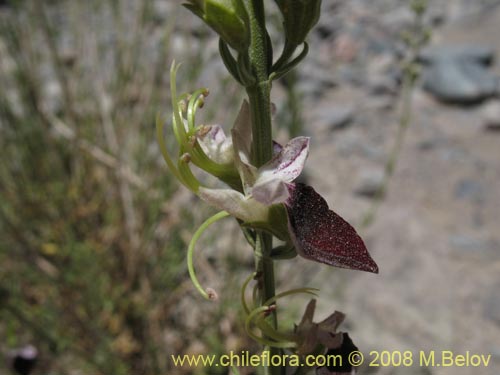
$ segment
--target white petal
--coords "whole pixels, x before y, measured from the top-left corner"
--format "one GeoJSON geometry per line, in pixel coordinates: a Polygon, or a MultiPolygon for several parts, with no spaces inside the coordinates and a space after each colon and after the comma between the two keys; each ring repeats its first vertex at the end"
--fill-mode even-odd
{"type": "Polygon", "coordinates": [[[220,164],[228,164],[234,161],[234,156],[232,142],[231,138],[227,138],[222,127],[219,125],[208,125],[209,130],[202,134],[198,134],[198,142],[207,156],[213,161],[220,164]]]}
{"type": "Polygon", "coordinates": [[[250,197],[246,197],[237,191],[230,189],[212,189],[200,187],[198,193],[201,199],[214,206],[229,213],[233,216],[242,220],[245,222],[267,222],[269,209],[261,203],[250,197]]]}
{"type": "Polygon", "coordinates": [[[250,152],[251,148],[252,138],[252,126],[251,121],[250,108],[248,102],[244,100],[241,107],[231,131],[232,137],[235,138],[234,143],[236,150],[245,154],[247,159],[249,159],[250,152]]]}
{"type": "Polygon", "coordinates": [[[257,201],[269,206],[273,204],[283,203],[289,198],[290,194],[287,185],[284,181],[277,179],[272,179],[255,185],[252,189],[251,192],[252,195],[257,201]]]}
{"type": "Polygon", "coordinates": [[[309,150],[309,137],[296,137],[288,142],[281,150],[278,154],[273,157],[270,161],[260,168],[258,172],[259,174],[256,184],[259,184],[274,179],[279,179],[285,182],[291,182],[299,176],[304,167],[309,150]]]}
{"type": "Polygon", "coordinates": [[[257,173],[257,169],[250,163],[250,150],[252,138],[250,112],[248,102],[244,101],[242,105],[232,130],[231,129],[236,166],[240,174],[240,177],[242,181],[245,194],[250,194],[250,186],[254,185],[257,173]]]}

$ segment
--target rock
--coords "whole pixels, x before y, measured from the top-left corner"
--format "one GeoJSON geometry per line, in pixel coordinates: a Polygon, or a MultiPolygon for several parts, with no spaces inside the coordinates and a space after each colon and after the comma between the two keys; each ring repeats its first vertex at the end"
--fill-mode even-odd
{"type": "Polygon", "coordinates": [[[330,89],[338,85],[337,79],[333,71],[325,67],[319,62],[313,62],[315,61],[304,64],[298,72],[299,76],[297,86],[302,94],[306,95],[319,96],[329,89],[330,89]]]}
{"type": "Polygon", "coordinates": [[[475,180],[469,179],[465,179],[460,181],[456,185],[454,194],[456,198],[461,199],[468,199],[476,202],[480,202],[484,200],[485,187],[479,182],[475,180]]]}
{"type": "Polygon", "coordinates": [[[487,299],[485,304],[483,313],[486,318],[490,319],[499,325],[500,325],[500,284],[498,283],[492,287],[489,293],[487,293],[487,299]]]}
{"type": "Polygon", "coordinates": [[[367,83],[369,90],[370,94],[377,95],[395,95],[398,91],[398,83],[394,76],[378,74],[369,77],[367,83]]]}
{"type": "Polygon", "coordinates": [[[339,30],[341,26],[341,21],[340,17],[338,13],[334,11],[325,11],[323,8],[322,13],[317,25],[312,29],[312,33],[319,38],[317,39],[323,40],[331,38],[335,36],[339,30]]]}
{"type": "Polygon", "coordinates": [[[414,22],[415,17],[409,6],[402,7],[394,7],[394,9],[389,11],[383,15],[382,14],[381,22],[384,26],[389,28],[391,31],[396,32],[401,30],[408,29],[414,22]]]}
{"type": "Polygon", "coordinates": [[[359,52],[359,47],[358,43],[352,35],[346,34],[342,34],[337,37],[333,46],[334,54],[336,60],[346,63],[351,62],[355,60],[359,52]]]}
{"type": "Polygon", "coordinates": [[[449,243],[451,247],[457,250],[463,254],[473,254],[491,256],[496,256],[496,247],[499,245],[485,239],[478,238],[463,234],[454,234],[449,236],[449,243]]]}
{"type": "Polygon", "coordinates": [[[442,26],[447,20],[446,10],[444,8],[443,4],[434,4],[436,5],[427,10],[426,18],[427,18],[429,25],[436,26],[434,27],[442,26]]]}
{"type": "Polygon", "coordinates": [[[300,65],[300,68],[296,70],[297,74],[297,82],[296,84],[297,88],[303,97],[310,97],[317,98],[330,89],[336,87],[338,84],[336,73],[330,66],[325,65],[319,56],[315,56],[313,55],[311,59],[306,59],[303,65],[300,65]]]}
{"type": "Polygon", "coordinates": [[[354,86],[363,86],[366,82],[366,71],[359,66],[351,64],[344,64],[346,65],[341,65],[337,68],[337,72],[340,82],[345,83],[351,84],[354,86]]]}
{"type": "Polygon", "coordinates": [[[496,101],[489,102],[482,108],[481,113],[482,124],[486,130],[500,131],[500,101],[496,101]]]}
{"type": "Polygon", "coordinates": [[[366,110],[379,110],[383,111],[392,109],[394,106],[394,96],[387,94],[383,95],[376,95],[366,98],[364,102],[363,109],[366,110]]]}
{"type": "Polygon", "coordinates": [[[417,148],[422,151],[427,151],[436,149],[447,145],[448,144],[448,140],[446,138],[442,137],[438,137],[434,136],[435,137],[424,139],[422,140],[417,143],[417,148]]]}
{"type": "Polygon", "coordinates": [[[398,92],[400,80],[400,73],[398,68],[397,70],[397,62],[393,54],[389,53],[383,53],[372,59],[367,67],[367,81],[366,83],[370,93],[376,95],[394,95],[398,92]]]}
{"type": "Polygon", "coordinates": [[[498,87],[498,81],[491,73],[487,71],[487,67],[493,60],[494,54],[491,48],[483,46],[466,46],[441,46],[428,49],[421,53],[419,57],[420,61],[424,63],[425,69],[423,75],[423,87],[441,101],[459,104],[470,104],[479,102],[496,94],[498,87]]]}
{"type": "Polygon", "coordinates": [[[355,134],[347,134],[342,137],[336,137],[334,140],[334,149],[338,151],[339,155],[346,158],[355,155],[370,159],[371,160],[380,160],[384,156],[384,152],[380,148],[373,144],[365,141],[361,139],[362,138],[355,134]]]}
{"type": "Polygon", "coordinates": [[[494,57],[494,51],[491,47],[478,45],[445,45],[443,46],[436,46],[425,49],[419,54],[419,60],[425,64],[433,64],[441,61],[456,60],[466,60],[478,63],[487,66],[492,64],[494,57]]]}
{"type": "Polygon", "coordinates": [[[314,119],[315,123],[319,123],[322,127],[326,127],[331,130],[337,130],[345,128],[353,121],[354,117],[354,108],[350,106],[332,106],[327,108],[319,109],[316,113],[314,119]]]}
{"type": "Polygon", "coordinates": [[[383,169],[371,169],[365,169],[360,172],[358,176],[354,191],[358,195],[368,197],[375,197],[376,195],[382,187],[384,179],[384,173],[383,169]]]}
{"type": "Polygon", "coordinates": [[[450,58],[438,61],[425,69],[423,76],[423,88],[432,94],[438,99],[444,102],[459,104],[471,104],[476,103],[493,96],[497,91],[498,84],[494,76],[487,71],[483,65],[474,60],[460,59],[454,59],[450,58]]]}

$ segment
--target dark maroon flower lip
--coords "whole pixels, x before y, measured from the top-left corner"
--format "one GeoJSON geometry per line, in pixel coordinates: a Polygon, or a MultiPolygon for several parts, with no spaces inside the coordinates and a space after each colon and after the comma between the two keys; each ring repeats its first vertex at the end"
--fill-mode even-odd
{"type": "Polygon", "coordinates": [[[378,266],[371,257],[363,241],[352,226],[329,208],[327,202],[312,187],[299,183],[297,184],[289,184],[289,190],[290,196],[285,203],[287,209],[289,224],[289,233],[299,254],[305,258],[337,267],[369,272],[378,273],[378,266]]]}
{"type": "Polygon", "coordinates": [[[326,366],[328,373],[333,375],[342,374],[348,374],[352,373],[353,367],[350,363],[349,358],[356,353],[360,351],[346,332],[340,332],[336,335],[342,335],[341,339],[342,343],[339,348],[329,348],[326,354],[328,356],[340,356],[342,359],[342,361],[338,361],[335,365],[326,366]]]}

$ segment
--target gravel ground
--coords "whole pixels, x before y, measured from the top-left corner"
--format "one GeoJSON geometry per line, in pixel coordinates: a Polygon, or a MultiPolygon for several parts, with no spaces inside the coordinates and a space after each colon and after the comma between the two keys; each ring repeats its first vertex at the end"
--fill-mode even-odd
{"type": "MultiPolygon", "coordinates": [[[[500,368],[500,236],[497,226],[500,216],[500,133],[486,125],[489,112],[491,122],[499,121],[494,112],[500,103],[493,97],[468,106],[441,103],[418,87],[413,96],[413,119],[407,132],[397,165],[385,198],[372,225],[361,230],[380,269],[379,276],[317,267],[318,272],[301,260],[294,266],[311,268],[312,283],[322,288],[324,314],[333,307],[347,313],[346,327],[367,356],[371,350],[429,352],[434,350],[438,359],[442,350],[450,350],[456,355],[465,353],[491,355],[489,367],[459,367],[365,368],[366,373],[373,371],[382,374],[497,374],[500,368]]],[[[399,96],[390,93],[396,31],[408,22],[408,16],[402,2],[340,2],[341,27],[332,31],[331,36],[314,44],[313,53],[320,51],[312,60],[336,80],[336,85],[315,97],[307,94],[306,116],[307,130],[312,138],[312,149],[308,163],[310,183],[324,195],[332,208],[352,223],[359,223],[372,201],[369,194],[380,182],[380,175],[394,142],[398,125],[399,96]],[[374,91],[373,82],[384,82],[386,91],[374,91]],[[338,125],[346,116],[346,107],[350,116],[346,124],[338,125]],[[341,53],[345,61],[335,64],[341,53]]],[[[497,36],[500,17],[498,2],[435,2],[430,4],[431,22],[435,23],[431,45],[478,45],[490,47],[496,55],[500,55],[500,42],[497,36]]],[[[328,14],[322,21],[323,28],[333,16],[328,14]]],[[[493,63],[491,74],[498,74],[500,68],[493,63]]]]}

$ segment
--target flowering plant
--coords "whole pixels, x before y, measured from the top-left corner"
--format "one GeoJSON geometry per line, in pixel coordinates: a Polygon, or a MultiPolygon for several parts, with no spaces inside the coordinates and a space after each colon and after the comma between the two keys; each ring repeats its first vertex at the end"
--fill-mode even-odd
{"type": "MultiPolygon", "coordinates": [[[[195,114],[208,91],[202,89],[192,95],[184,96],[190,100],[176,98],[176,72],[178,67],[173,65],[171,70],[172,104],[175,108],[172,122],[173,130],[179,144],[179,157],[176,167],[167,150],[163,138],[163,128],[159,122],[158,135],[164,156],[170,168],[180,181],[206,202],[239,219],[243,227],[267,231],[287,244],[288,254],[295,252],[306,258],[333,266],[377,273],[378,267],[369,254],[361,238],[349,224],[333,211],[329,210],[326,201],[310,186],[293,182],[303,170],[309,151],[309,137],[296,137],[283,146],[273,142],[273,158],[259,168],[250,163],[250,152],[252,140],[250,112],[248,102],[244,101],[231,131],[231,136],[227,137],[221,125],[195,125],[195,114]],[[228,188],[210,188],[202,185],[191,172],[190,163],[215,176],[227,184],[228,188]]],[[[283,253],[274,253],[272,257],[281,257],[283,253]]]]}
{"type": "MultiPolygon", "coordinates": [[[[193,266],[193,255],[195,243],[206,228],[217,220],[229,216],[236,218],[255,253],[256,271],[246,279],[242,289],[242,305],[246,314],[245,327],[252,338],[273,349],[288,348],[299,354],[308,354],[323,348],[330,350],[339,348],[346,339],[344,335],[335,331],[344,318],[342,313],[336,312],[320,323],[313,323],[315,300],[311,300],[300,323],[292,333],[277,330],[276,300],[297,293],[316,294],[313,288],[302,288],[275,294],[273,261],[300,256],[310,260],[337,267],[378,273],[378,267],[369,254],[363,241],[352,226],[329,208],[325,200],[310,186],[294,182],[303,170],[309,152],[310,138],[299,136],[282,145],[272,141],[270,92],[272,81],[285,74],[304,58],[308,50],[305,37],[319,17],[320,1],[276,1],[284,19],[285,45],[281,56],[274,64],[272,60],[272,48],[265,26],[262,1],[224,0],[191,0],[185,6],[200,17],[220,35],[221,57],[233,77],[245,87],[250,101],[244,101],[229,135],[220,125],[196,125],[196,111],[203,106],[208,90],[200,89],[190,94],[177,95],[176,74],[179,66],[173,63],[171,68],[172,130],[178,145],[177,157],[172,157],[166,146],[163,122],[157,121],[157,136],[162,153],[169,168],[179,181],[203,200],[221,211],[203,223],[193,237],[188,250],[188,269],[195,286],[206,299],[217,299],[214,289],[202,287],[198,281],[193,266]],[[216,177],[225,184],[224,188],[206,186],[196,178],[191,169],[191,164],[216,177]],[[252,279],[257,279],[251,304],[245,298],[245,290],[252,279]],[[303,44],[303,51],[294,59],[294,51],[303,44]],[[273,248],[273,236],[284,244],[273,248]],[[254,334],[256,326],[263,335],[254,334]],[[231,49],[237,54],[235,58],[231,49]]],[[[282,370],[270,368],[271,373],[279,374],[282,370]]]]}

